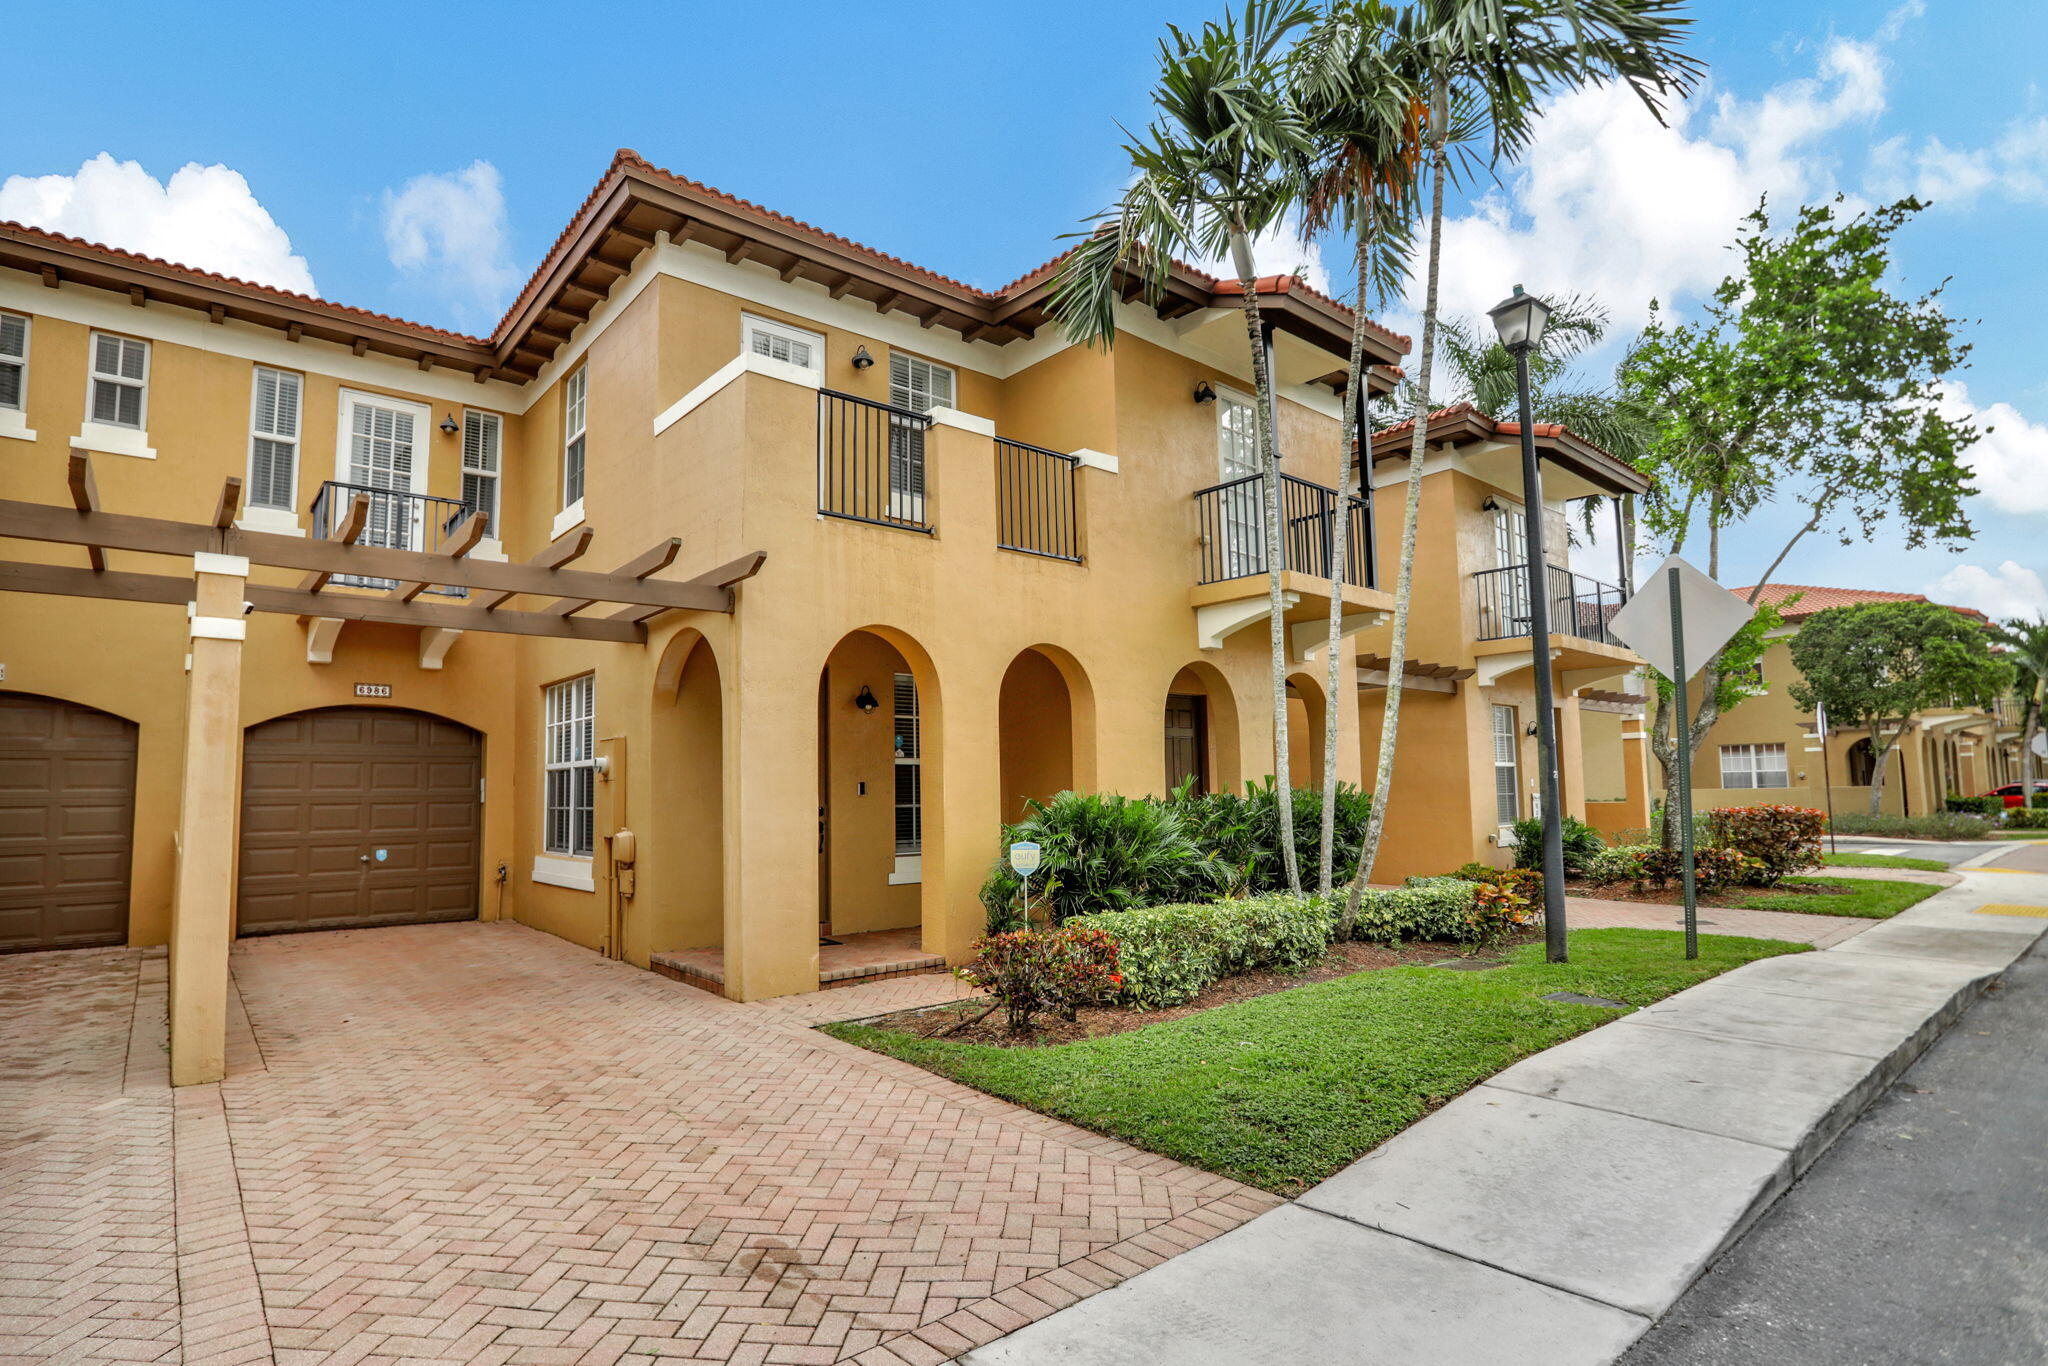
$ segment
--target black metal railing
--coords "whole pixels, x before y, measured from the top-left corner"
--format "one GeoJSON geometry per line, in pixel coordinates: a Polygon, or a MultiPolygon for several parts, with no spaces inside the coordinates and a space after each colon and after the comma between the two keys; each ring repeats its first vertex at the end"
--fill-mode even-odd
{"type": "MultiPolygon", "coordinates": [[[[356,544],[386,548],[432,552],[441,550],[454,526],[460,522],[468,509],[458,500],[332,480],[323,482],[313,503],[313,537],[327,539],[346,517],[353,499],[367,499],[368,516],[356,544]]],[[[381,588],[395,587],[395,580],[338,574],[331,581],[339,585],[381,588]]],[[[436,584],[425,591],[435,594],[460,597],[468,594],[465,588],[436,584]]]]}
{"type": "MultiPolygon", "coordinates": [[[[1628,598],[1620,588],[1572,572],[1555,565],[1546,565],[1547,602],[1550,632],[1608,644],[1619,644],[1608,627],[1612,618],[1628,598]]],[[[1478,640],[1496,640],[1528,635],[1531,628],[1531,603],[1525,565],[1477,572],[1474,577],[1478,611],[1478,640]]]]}
{"type": "Polygon", "coordinates": [[[998,547],[1004,549],[1079,563],[1081,555],[1076,497],[1078,457],[999,437],[994,440],[998,547]]]}
{"type": "Polygon", "coordinates": [[[822,388],[819,392],[818,508],[823,515],[930,533],[934,528],[927,496],[926,457],[929,416],[914,411],[822,388]]]}
{"type": "MultiPolygon", "coordinates": [[[[1195,494],[1201,546],[1201,580],[1203,584],[1267,573],[1265,476],[1249,475],[1204,489],[1195,494]]],[[[1324,578],[1330,577],[1334,556],[1334,530],[1338,493],[1330,488],[1285,474],[1281,475],[1281,568],[1324,578]]],[[[1364,499],[1348,498],[1344,582],[1355,586],[1376,587],[1376,558],[1370,517],[1364,499]]]]}

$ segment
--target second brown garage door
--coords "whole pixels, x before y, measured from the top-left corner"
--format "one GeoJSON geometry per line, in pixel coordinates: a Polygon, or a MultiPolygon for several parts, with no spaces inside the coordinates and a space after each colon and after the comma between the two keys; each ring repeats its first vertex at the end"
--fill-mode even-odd
{"type": "Polygon", "coordinates": [[[244,934],[464,920],[477,916],[482,774],[480,737],[468,728],[427,715],[390,709],[340,708],[294,714],[252,727],[245,741],[237,929],[244,934]]]}
{"type": "Polygon", "coordinates": [[[0,951],[115,945],[126,942],[137,747],[137,727],[124,719],[80,705],[45,697],[0,693],[0,951]]]}

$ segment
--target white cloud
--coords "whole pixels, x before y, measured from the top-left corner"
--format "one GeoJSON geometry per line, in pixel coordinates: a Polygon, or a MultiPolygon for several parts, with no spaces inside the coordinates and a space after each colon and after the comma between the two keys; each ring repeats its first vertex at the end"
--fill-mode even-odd
{"type": "Polygon", "coordinates": [[[75,175],[9,176],[0,186],[0,217],[190,266],[307,294],[318,293],[305,258],[292,252],[290,239],[253,194],[244,176],[225,165],[186,164],[161,183],[134,161],[118,161],[105,152],[83,163],[75,175]]]}
{"type": "Polygon", "coordinates": [[[1890,200],[1910,193],[1938,207],[1968,207],[1986,192],[1997,192],[2017,202],[2048,202],[2048,118],[2014,120],[1992,146],[1974,149],[1950,147],[1938,137],[1929,136],[1915,146],[1903,134],[1873,146],[1866,184],[1871,193],[1890,200]]]}
{"type": "Polygon", "coordinates": [[[456,306],[491,313],[501,310],[519,278],[510,260],[509,228],[500,172],[490,163],[479,159],[460,171],[419,175],[398,190],[384,192],[383,230],[390,261],[404,273],[427,278],[456,306]]]}
{"type": "Polygon", "coordinates": [[[1980,430],[1980,439],[1962,454],[1972,470],[1980,495],[2001,512],[2012,514],[2048,514],[2048,424],[2032,422],[2010,403],[2000,401],[1980,408],[1972,401],[1966,385],[1958,382],[1945,387],[1941,407],[1953,417],[1973,417],[1980,430]]]}
{"type": "Polygon", "coordinates": [[[2048,588],[2041,573],[2008,559],[1992,571],[1973,564],[1960,564],[1921,590],[1931,599],[1946,604],[1973,608],[1996,620],[2048,616],[2048,588]]]}

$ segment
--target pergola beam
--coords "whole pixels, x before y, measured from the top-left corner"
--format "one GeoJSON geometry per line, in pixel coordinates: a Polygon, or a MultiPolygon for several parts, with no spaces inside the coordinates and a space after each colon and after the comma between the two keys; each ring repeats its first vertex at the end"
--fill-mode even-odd
{"type": "MultiPolygon", "coordinates": [[[[96,485],[88,454],[74,450],[69,457],[67,481],[75,509],[79,513],[91,514],[98,511],[99,505],[96,485]]],[[[90,568],[96,572],[105,570],[107,566],[104,548],[89,543],[86,547],[90,568]]]]}
{"type": "MultiPolygon", "coordinates": [[[[351,495],[341,523],[331,538],[340,544],[355,544],[366,529],[370,505],[368,495],[356,493],[351,495]]],[[[315,572],[307,576],[300,584],[300,592],[319,593],[332,578],[332,572],[315,572]]]]}
{"type": "MultiPolygon", "coordinates": [[[[696,576],[687,582],[728,592],[732,587],[757,573],[765,560],[765,552],[755,551],[696,576]]],[[[638,623],[658,615],[665,609],[640,606],[631,606],[611,614],[609,620],[638,623]]]]}
{"type": "MultiPolygon", "coordinates": [[[[672,563],[681,547],[681,538],[670,537],[635,559],[613,571],[615,575],[635,579],[642,579],[665,568],[672,563]]],[[[560,598],[541,610],[545,614],[567,617],[593,604],[597,599],[584,597],[560,598]]]]}
{"type": "MultiPolygon", "coordinates": [[[[527,561],[529,565],[545,569],[556,569],[581,557],[587,550],[594,536],[594,530],[586,525],[580,525],[555,540],[527,561]]],[[[482,610],[491,611],[516,594],[510,591],[480,595],[476,604],[482,610]]]]}
{"type": "MultiPolygon", "coordinates": [[[[450,533],[448,542],[442,552],[458,560],[466,557],[481,540],[488,526],[488,513],[481,510],[467,513],[450,533]]],[[[412,602],[432,584],[424,581],[412,580],[398,584],[391,591],[391,597],[403,602],[412,602]]]]}

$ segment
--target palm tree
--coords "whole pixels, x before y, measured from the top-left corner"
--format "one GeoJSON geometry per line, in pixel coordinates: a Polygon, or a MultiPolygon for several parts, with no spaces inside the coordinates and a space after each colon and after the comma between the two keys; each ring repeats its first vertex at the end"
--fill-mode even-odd
{"type": "Polygon", "coordinates": [[[1353,471],[1366,469],[1356,454],[1369,391],[1364,361],[1373,302],[1387,298],[1405,281],[1412,187],[1422,139],[1423,103],[1397,39],[1393,12],[1379,0],[1340,0],[1297,49],[1295,78],[1316,155],[1304,193],[1304,234],[1314,234],[1341,220],[1353,236],[1355,295],[1340,441],[1340,462],[1331,540],[1326,692],[1333,715],[1325,724],[1318,891],[1327,895],[1333,886],[1339,728],[1333,718],[1341,685],[1343,593],[1349,550],[1349,515],[1353,471]]]}
{"type": "Polygon", "coordinates": [[[1444,193],[1456,147],[1462,168],[1475,159],[1479,134],[1490,135],[1489,164],[1512,158],[1529,137],[1538,97],[1551,90],[1611,80],[1625,81],[1654,113],[1662,100],[1689,87],[1701,68],[1676,47],[1690,21],[1679,16],[1680,0],[1420,0],[1402,16],[1403,42],[1414,51],[1427,111],[1430,210],[1423,313],[1400,556],[1374,796],[1363,846],[1340,923],[1346,932],[1355,923],[1361,893],[1370,875],[1384,830],[1399,724],[1422,478],[1427,447],[1428,399],[1437,344],[1444,193]]]}
{"type": "Polygon", "coordinates": [[[1230,260],[1237,279],[1255,390],[1255,425],[1264,486],[1263,534],[1268,576],[1273,728],[1282,851],[1290,889],[1300,892],[1300,872],[1293,831],[1286,697],[1287,667],[1276,397],[1258,299],[1252,242],[1295,204],[1309,144],[1284,77],[1287,42],[1315,18],[1307,0],[1247,0],[1243,12],[1189,33],[1173,26],[1160,45],[1161,74],[1152,96],[1161,116],[1125,146],[1136,175],[1128,189],[1063,262],[1053,282],[1049,309],[1073,339],[1091,344],[1114,344],[1120,279],[1136,278],[1147,303],[1160,300],[1175,253],[1230,260]]]}
{"type": "Polygon", "coordinates": [[[2040,764],[2034,745],[2048,723],[2048,647],[2048,614],[2042,614],[2033,621],[2017,618],[2006,620],[1996,633],[2018,671],[2014,689],[2021,706],[2022,748],[2021,756],[2023,804],[2031,805],[2040,764]]]}

